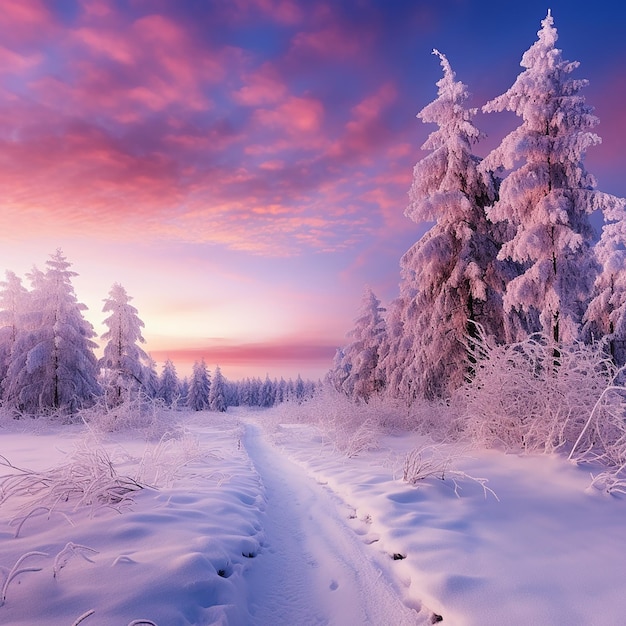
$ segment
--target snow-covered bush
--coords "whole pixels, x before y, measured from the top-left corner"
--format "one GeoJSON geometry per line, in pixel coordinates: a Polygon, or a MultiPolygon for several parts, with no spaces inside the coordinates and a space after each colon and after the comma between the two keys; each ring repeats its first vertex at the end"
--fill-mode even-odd
{"type": "Polygon", "coordinates": [[[307,423],[317,425],[327,442],[347,457],[353,457],[366,450],[376,448],[382,432],[400,429],[407,429],[412,421],[405,403],[373,395],[368,403],[356,402],[342,393],[337,391],[328,384],[318,389],[314,396],[304,402],[286,402],[277,406],[268,413],[267,420],[276,425],[282,423],[307,423]]]}
{"type": "Polygon", "coordinates": [[[122,399],[116,398],[112,405],[107,404],[107,394],[104,394],[94,406],[80,411],[78,415],[90,428],[97,432],[133,431],[149,440],[160,439],[165,433],[176,429],[175,413],[166,407],[161,399],[151,398],[144,394],[141,389],[126,389],[123,393],[122,399]]]}
{"type": "Polygon", "coordinates": [[[37,471],[15,467],[5,456],[0,456],[0,466],[5,473],[0,476],[0,504],[10,500],[17,500],[20,504],[20,509],[23,514],[14,520],[17,525],[16,536],[25,521],[32,515],[39,512],[62,512],[73,511],[85,506],[93,507],[108,506],[119,510],[132,501],[132,494],[144,488],[142,484],[130,477],[118,474],[109,455],[102,447],[90,445],[85,441],[70,454],[65,462],[49,470],[37,471]]]}
{"type": "Polygon", "coordinates": [[[460,482],[471,481],[481,486],[486,497],[488,492],[498,500],[494,491],[487,486],[488,479],[475,477],[455,467],[459,460],[463,458],[463,453],[453,447],[436,444],[426,444],[414,449],[406,455],[403,466],[403,480],[412,485],[416,485],[427,479],[437,479],[443,481],[450,481],[457,496],[459,496],[461,488],[460,482]]]}
{"type": "Polygon", "coordinates": [[[599,461],[611,467],[619,467],[621,471],[626,465],[626,389],[622,386],[609,386],[600,395],[571,450],[569,458],[578,462],[585,461],[599,461]]]}
{"type": "Polygon", "coordinates": [[[560,449],[568,453],[576,443],[598,400],[614,378],[615,368],[600,345],[586,345],[579,343],[562,346],[555,353],[552,341],[540,334],[536,334],[521,342],[502,346],[493,346],[482,336],[477,340],[482,356],[476,365],[474,380],[457,391],[457,400],[463,401],[464,409],[459,419],[459,430],[476,444],[510,450],[540,451],[551,452],[560,449]]]}

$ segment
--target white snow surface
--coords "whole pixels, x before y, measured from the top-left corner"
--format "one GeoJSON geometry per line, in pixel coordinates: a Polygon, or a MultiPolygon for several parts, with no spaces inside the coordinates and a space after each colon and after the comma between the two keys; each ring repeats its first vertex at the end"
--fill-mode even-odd
{"type": "Polygon", "coordinates": [[[51,509],[36,509],[27,496],[0,501],[0,583],[5,600],[0,607],[0,625],[102,626],[152,623],[162,626],[219,624],[265,626],[434,624],[438,614],[450,625],[610,625],[623,623],[626,607],[623,581],[626,532],[624,499],[589,490],[589,471],[552,456],[514,456],[492,451],[455,451],[454,470],[487,480],[496,497],[471,479],[429,478],[413,486],[401,480],[405,455],[423,442],[410,432],[382,436],[378,447],[349,460],[337,452],[312,424],[274,424],[269,411],[230,411],[225,414],[203,412],[183,417],[184,435],[164,446],[127,433],[86,438],[84,426],[47,425],[19,420],[0,424],[0,453],[15,466],[40,471],[65,463],[75,447],[86,443],[106,449],[118,474],[149,478],[157,487],[133,492],[131,501],[121,509],[59,502],[51,509]],[[33,551],[22,563],[23,574],[8,574],[18,558],[33,551]]]}

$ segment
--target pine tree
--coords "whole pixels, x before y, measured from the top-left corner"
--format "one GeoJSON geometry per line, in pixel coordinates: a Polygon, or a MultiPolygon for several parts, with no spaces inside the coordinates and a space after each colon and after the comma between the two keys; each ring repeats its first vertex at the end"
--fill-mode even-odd
{"type": "Polygon", "coordinates": [[[28,292],[23,286],[20,278],[14,272],[6,271],[6,280],[1,283],[0,300],[0,382],[5,379],[10,362],[12,351],[24,322],[28,292]]]}
{"type": "Polygon", "coordinates": [[[360,313],[355,322],[355,326],[350,334],[352,341],[343,351],[343,357],[338,365],[336,377],[339,381],[342,377],[341,390],[352,398],[367,402],[371,396],[380,392],[384,389],[385,381],[379,366],[380,348],[385,340],[386,329],[383,314],[385,310],[380,304],[380,300],[376,297],[371,288],[367,287],[362,297],[360,313]]]}
{"type": "Polygon", "coordinates": [[[512,111],[523,120],[483,162],[483,169],[501,173],[512,169],[501,182],[498,199],[488,213],[493,222],[506,221],[513,227],[512,236],[501,249],[499,258],[512,260],[522,265],[521,274],[508,283],[503,304],[507,311],[519,311],[528,318],[526,332],[542,329],[555,343],[574,340],[579,336],[581,318],[588,302],[598,269],[591,249],[594,236],[588,215],[605,204],[605,196],[594,190],[595,180],[585,169],[583,161],[587,149],[601,141],[591,130],[598,122],[580,92],[588,81],[571,79],[570,74],[580,64],[563,60],[559,49],[555,47],[558,35],[549,11],[536,41],[522,57],[521,65],[524,69],[510,89],[484,106],[484,112],[512,111]]]}
{"type": "Polygon", "coordinates": [[[274,407],[276,394],[274,382],[273,384],[268,375],[267,374],[261,389],[261,396],[260,405],[265,408],[274,407]]]}
{"type": "Polygon", "coordinates": [[[161,376],[159,382],[159,387],[157,397],[160,398],[167,407],[173,407],[175,403],[179,401],[180,391],[179,382],[175,366],[171,360],[167,359],[164,364],[161,376]]]}
{"type": "Polygon", "coordinates": [[[47,262],[47,269],[45,273],[35,270],[31,275],[33,289],[30,296],[24,328],[19,332],[14,345],[5,383],[5,400],[9,406],[32,413],[50,410],[73,411],[91,402],[100,391],[97,381],[97,363],[93,350],[97,345],[91,340],[95,335],[93,328],[84,318],[82,313],[87,307],[77,302],[71,282],[76,273],[70,270],[71,265],[62,254],[60,249],[47,262]]]}
{"type": "Polygon", "coordinates": [[[209,407],[211,411],[225,412],[227,408],[225,393],[225,382],[219,366],[216,366],[211,385],[209,395],[209,407]]]}
{"type": "Polygon", "coordinates": [[[608,350],[615,363],[620,367],[626,364],[626,199],[606,197],[604,212],[605,223],[600,240],[595,246],[596,257],[602,268],[597,277],[594,288],[594,296],[584,315],[583,338],[588,342],[596,341],[604,337],[608,343],[608,350]]]}
{"type": "Polygon", "coordinates": [[[204,359],[200,361],[196,361],[193,366],[191,382],[190,381],[187,406],[195,411],[201,411],[209,408],[210,380],[210,375],[207,369],[204,359]]]}
{"type": "Polygon", "coordinates": [[[142,372],[142,383],[143,389],[148,398],[157,398],[160,384],[159,377],[157,370],[157,364],[152,357],[148,355],[146,366],[142,372]]]}
{"type": "Polygon", "coordinates": [[[137,309],[130,304],[131,298],[120,284],[116,283],[112,286],[103,308],[103,312],[110,314],[103,322],[108,329],[100,338],[106,341],[100,366],[106,373],[107,387],[107,403],[114,405],[123,402],[125,392],[143,387],[148,358],[144,350],[139,347],[138,343],[146,343],[140,331],[145,325],[139,318],[137,309]]]}
{"type": "Polygon", "coordinates": [[[457,80],[446,57],[435,50],[443,69],[443,76],[437,83],[439,96],[417,114],[424,123],[435,123],[438,127],[421,147],[431,153],[415,165],[406,216],[416,222],[435,222],[434,226],[401,258],[400,296],[392,305],[393,326],[386,346],[382,348],[383,363],[391,394],[403,396],[410,402],[416,398],[444,396],[461,384],[470,372],[472,354],[468,354],[468,340],[476,331],[475,323],[479,323],[500,342],[504,339],[501,296],[509,269],[496,260],[502,234],[487,219],[485,209],[496,197],[493,177],[479,173],[480,159],[472,153],[472,147],[482,136],[472,121],[478,110],[463,107],[469,96],[466,86],[457,80]]]}

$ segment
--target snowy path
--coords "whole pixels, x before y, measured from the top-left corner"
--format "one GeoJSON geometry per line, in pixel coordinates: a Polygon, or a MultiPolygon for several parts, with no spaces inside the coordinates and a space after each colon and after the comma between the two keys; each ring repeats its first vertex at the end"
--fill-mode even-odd
{"type": "Polygon", "coordinates": [[[363,542],[345,523],[331,494],[264,440],[260,427],[254,424],[247,424],[243,441],[245,448],[261,479],[265,490],[266,504],[264,527],[266,539],[263,549],[246,574],[250,592],[250,609],[254,626],[293,626],[326,625],[359,626],[412,625],[429,623],[425,617],[405,606],[363,542]]]}

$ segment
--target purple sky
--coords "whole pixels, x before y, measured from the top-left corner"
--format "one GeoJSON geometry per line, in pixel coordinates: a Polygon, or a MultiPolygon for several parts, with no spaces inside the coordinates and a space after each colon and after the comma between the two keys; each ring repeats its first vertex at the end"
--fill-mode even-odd
{"type": "MultiPolygon", "coordinates": [[[[1,0],[0,39],[0,243],[4,268],[23,274],[34,264],[42,268],[49,254],[61,247],[79,274],[73,285],[98,333],[102,333],[102,301],[115,281],[125,286],[146,325],[147,348],[160,363],[169,354],[185,375],[191,361],[204,355],[210,368],[219,363],[226,375],[318,376],[328,369],[335,347],[345,343],[366,283],[386,302],[397,294],[399,258],[424,230],[403,216],[413,164],[424,155],[419,148],[431,129],[414,118],[418,111],[435,98],[441,67],[431,52],[434,47],[447,55],[458,78],[468,85],[476,107],[506,90],[520,72],[520,56],[533,42],[549,7],[541,2],[357,0],[350,1],[227,0],[1,0]]],[[[626,6],[602,0],[593,3],[561,0],[550,3],[564,58],[582,63],[575,76],[591,81],[583,94],[598,114],[603,144],[590,152],[586,162],[602,190],[625,196],[626,6]]],[[[476,151],[484,155],[517,121],[505,115],[478,116],[475,123],[490,136],[476,151]]]]}

